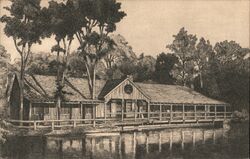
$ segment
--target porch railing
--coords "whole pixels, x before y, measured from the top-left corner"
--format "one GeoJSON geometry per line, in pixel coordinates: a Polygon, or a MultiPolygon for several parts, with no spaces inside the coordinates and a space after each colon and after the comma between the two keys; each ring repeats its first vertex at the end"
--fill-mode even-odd
{"type": "Polygon", "coordinates": [[[123,115],[120,113],[108,113],[106,114],[106,118],[102,117],[103,118],[89,119],[75,119],[53,120],[10,120],[8,121],[20,128],[31,128],[35,130],[39,129],[40,128],[50,128],[53,130],[56,128],[70,127],[74,128],[84,126],[91,126],[96,127],[96,125],[102,125],[107,122],[112,122],[115,126],[115,122],[117,125],[122,124],[129,124],[129,121],[134,121],[133,125],[134,123],[135,125],[137,121],[137,124],[144,123],[152,123],[150,122],[160,123],[165,122],[170,124],[172,123],[181,122],[185,123],[186,122],[210,122],[227,120],[232,118],[232,112],[207,112],[201,111],[197,112],[148,112],[126,112],[122,113],[126,116],[126,115],[130,115],[130,117],[126,117],[123,121],[119,121],[120,117],[116,117],[123,115]]]}

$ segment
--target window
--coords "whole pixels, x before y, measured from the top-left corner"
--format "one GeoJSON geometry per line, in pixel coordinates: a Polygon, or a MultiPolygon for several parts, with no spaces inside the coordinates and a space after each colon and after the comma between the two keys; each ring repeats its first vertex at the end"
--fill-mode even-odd
{"type": "Polygon", "coordinates": [[[130,94],[133,92],[133,89],[132,85],[128,84],[126,85],[125,85],[124,89],[125,93],[130,94]]]}
{"type": "Polygon", "coordinates": [[[217,106],[217,112],[224,112],[224,106],[217,106]]]}

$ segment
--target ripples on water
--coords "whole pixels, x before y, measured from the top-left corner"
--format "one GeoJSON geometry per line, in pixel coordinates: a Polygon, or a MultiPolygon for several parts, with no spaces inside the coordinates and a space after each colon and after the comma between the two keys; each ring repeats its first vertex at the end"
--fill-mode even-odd
{"type": "Polygon", "coordinates": [[[89,137],[91,136],[83,137],[81,136],[73,138],[37,137],[27,137],[17,138],[17,137],[9,139],[5,144],[0,147],[0,158],[15,159],[76,159],[80,158],[83,159],[109,159],[113,158],[122,159],[155,159],[178,158],[195,158],[199,159],[206,158],[214,158],[219,159],[226,158],[234,159],[249,158],[249,133],[248,124],[235,124],[226,129],[221,128],[215,129],[200,129],[192,128],[184,129],[169,129],[158,131],[123,133],[117,136],[95,137],[89,137]]]}

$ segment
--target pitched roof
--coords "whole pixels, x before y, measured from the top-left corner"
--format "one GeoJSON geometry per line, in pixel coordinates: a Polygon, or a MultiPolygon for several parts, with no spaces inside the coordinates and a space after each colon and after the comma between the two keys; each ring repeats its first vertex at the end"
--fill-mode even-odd
{"type": "Polygon", "coordinates": [[[126,79],[114,79],[112,80],[107,80],[106,84],[105,84],[100,93],[98,97],[99,99],[103,99],[105,95],[106,95],[117,86],[123,81],[126,79]]]}
{"type": "Polygon", "coordinates": [[[136,82],[135,84],[139,86],[147,95],[151,97],[151,102],[155,102],[172,103],[183,103],[202,104],[226,104],[226,103],[216,100],[209,98],[189,88],[182,86],[175,85],[155,84],[150,84],[140,83],[136,82]]]}
{"type": "MultiPolygon", "coordinates": [[[[152,84],[148,84],[136,82],[133,83],[138,87],[150,98],[151,102],[176,103],[211,104],[226,104],[226,103],[216,100],[207,97],[189,88],[181,86],[175,85],[152,84]]],[[[33,75],[35,76],[27,75],[26,74],[25,79],[24,96],[30,100],[35,101],[54,101],[54,94],[56,91],[56,76],[33,75]]],[[[67,78],[66,84],[64,89],[67,93],[64,98],[68,101],[86,101],[90,100],[90,93],[88,87],[88,80],[85,78],[67,78]]],[[[110,80],[106,81],[102,80],[96,80],[96,94],[99,100],[101,99],[113,89],[126,79],[117,79],[115,80],[110,80]]]]}
{"type": "MultiPolygon", "coordinates": [[[[31,100],[40,101],[44,101],[42,100],[49,101],[54,100],[54,95],[56,91],[56,77],[54,76],[34,75],[33,77],[30,75],[26,75],[25,78],[25,86],[24,93],[25,97],[31,100]]],[[[86,78],[67,78],[64,89],[67,93],[65,95],[65,99],[68,101],[82,101],[87,100],[91,98],[90,93],[88,87],[88,82],[86,78]]],[[[96,80],[96,93],[99,94],[105,83],[105,81],[101,80],[96,80]]]]}

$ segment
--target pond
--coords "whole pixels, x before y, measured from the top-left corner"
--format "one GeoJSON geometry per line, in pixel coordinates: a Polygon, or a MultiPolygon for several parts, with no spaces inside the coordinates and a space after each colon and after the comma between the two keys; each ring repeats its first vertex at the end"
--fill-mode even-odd
{"type": "Polygon", "coordinates": [[[128,133],[115,134],[112,136],[89,136],[67,137],[62,138],[56,137],[19,137],[9,138],[5,144],[0,146],[0,158],[13,159],[84,159],[112,159],[155,159],[178,158],[195,158],[199,159],[203,158],[226,159],[234,159],[249,158],[249,129],[248,124],[232,124],[231,126],[224,128],[204,128],[200,129],[196,128],[188,128],[168,129],[157,131],[134,132],[128,133]]]}

